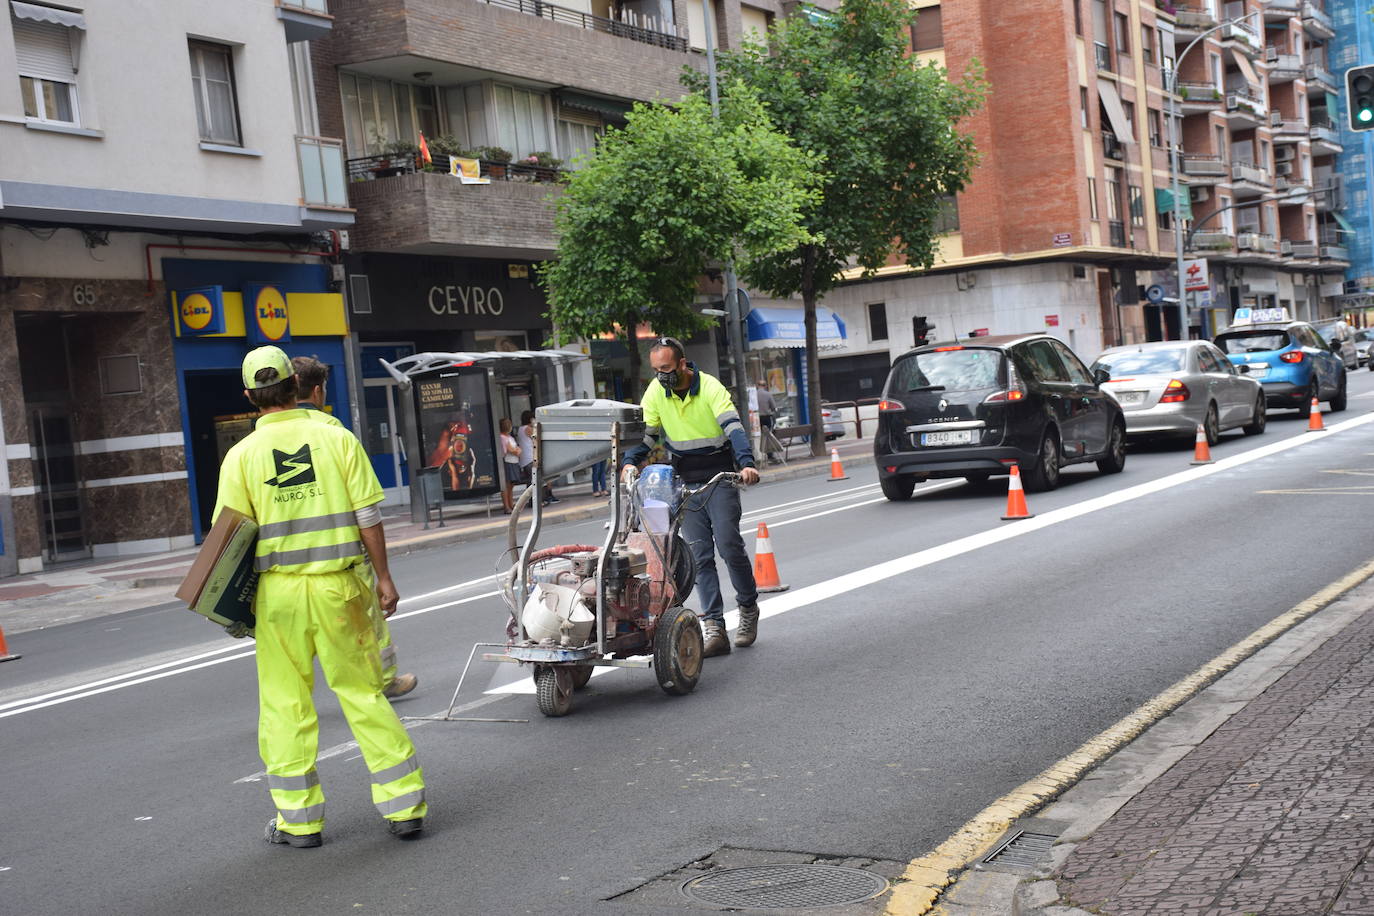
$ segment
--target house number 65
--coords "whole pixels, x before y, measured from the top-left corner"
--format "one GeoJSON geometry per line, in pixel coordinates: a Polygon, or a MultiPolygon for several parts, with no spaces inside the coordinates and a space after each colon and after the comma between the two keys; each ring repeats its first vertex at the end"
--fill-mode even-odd
{"type": "Polygon", "coordinates": [[[95,287],[90,284],[76,284],[73,289],[73,300],[78,305],[94,305],[96,302],[96,294],[95,287]]]}

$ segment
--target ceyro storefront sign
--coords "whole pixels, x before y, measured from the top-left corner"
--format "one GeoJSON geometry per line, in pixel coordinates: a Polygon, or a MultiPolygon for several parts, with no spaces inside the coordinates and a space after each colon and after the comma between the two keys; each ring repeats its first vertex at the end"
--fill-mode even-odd
{"type": "Polygon", "coordinates": [[[352,313],[352,325],[359,331],[434,330],[527,330],[552,326],[543,315],[549,307],[543,293],[535,283],[527,261],[396,255],[362,254],[351,259],[347,270],[352,277],[365,274],[372,306],[371,313],[352,313]]]}

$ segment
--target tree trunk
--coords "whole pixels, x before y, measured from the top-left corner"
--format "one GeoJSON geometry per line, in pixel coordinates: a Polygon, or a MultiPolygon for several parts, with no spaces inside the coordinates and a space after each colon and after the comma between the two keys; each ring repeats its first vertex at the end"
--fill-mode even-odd
{"type": "Polygon", "coordinates": [[[626,400],[632,403],[639,403],[640,397],[639,384],[641,372],[641,356],[638,347],[638,322],[636,317],[631,316],[627,324],[625,333],[629,362],[629,375],[626,386],[626,400]]]}
{"type": "Polygon", "coordinates": [[[810,441],[812,456],[823,456],[826,451],[824,424],[821,412],[821,395],[819,369],[816,308],[817,304],[814,278],[817,257],[814,247],[807,246],[803,255],[801,291],[804,305],[804,316],[806,351],[805,355],[807,374],[806,386],[808,405],[808,420],[811,427],[810,441]]]}

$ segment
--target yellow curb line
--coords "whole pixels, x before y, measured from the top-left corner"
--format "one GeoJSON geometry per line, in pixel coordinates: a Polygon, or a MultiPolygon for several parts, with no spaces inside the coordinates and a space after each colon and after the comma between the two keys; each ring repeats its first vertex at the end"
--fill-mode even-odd
{"type": "Polygon", "coordinates": [[[1343,594],[1374,575],[1374,559],[1311,596],[1159,694],[1027,782],[990,804],[931,852],[910,862],[886,904],[887,916],[921,916],[931,911],[943,890],[954,882],[960,872],[989,851],[1015,820],[1033,812],[1068,788],[1086,773],[1224,673],[1343,594]]]}

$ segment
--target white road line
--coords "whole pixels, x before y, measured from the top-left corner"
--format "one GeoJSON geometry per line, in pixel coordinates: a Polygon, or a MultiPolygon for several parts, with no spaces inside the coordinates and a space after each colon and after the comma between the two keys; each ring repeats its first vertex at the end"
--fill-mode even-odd
{"type": "MultiPolygon", "coordinates": [[[[962,538],[844,574],[826,581],[758,602],[762,618],[773,617],[854,591],[914,570],[1035,532],[1054,525],[1237,468],[1274,455],[1328,438],[1330,434],[1374,423],[1374,412],[1327,427],[1327,435],[1300,433],[1289,438],[1220,460],[1211,465],[1193,467],[1174,474],[962,538]]],[[[535,692],[533,683],[526,680],[488,689],[486,694],[522,694],[535,692]]],[[[733,609],[725,615],[727,629],[738,625],[738,611],[733,609]]]]}

